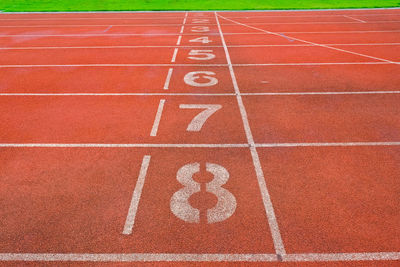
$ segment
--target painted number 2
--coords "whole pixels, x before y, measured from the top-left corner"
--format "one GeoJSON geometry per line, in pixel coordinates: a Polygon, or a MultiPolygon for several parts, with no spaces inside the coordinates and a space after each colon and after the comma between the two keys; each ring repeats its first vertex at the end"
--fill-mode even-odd
{"type": "MultiPolygon", "coordinates": [[[[200,171],[200,163],[191,163],[185,165],[178,170],[177,175],[177,180],[185,187],[174,193],[170,201],[170,209],[175,216],[184,221],[190,223],[200,223],[200,211],[190,205],[189,200],[190,197],[201,190],[201,184],[193,180],[193,175],[200,171]]],[[[217,197],[217,204],[212,208],[207,210],[207,224],[215,223],[223,221],[232,216],[236,209],[237,204],[236,199],[232,193],[221,187],[229,180],[229,172],[221,165],[210,163],[206,163],[206,171],[214,175],[214,179],[206,184],[206,191],[213,194],[217,197]]]]}

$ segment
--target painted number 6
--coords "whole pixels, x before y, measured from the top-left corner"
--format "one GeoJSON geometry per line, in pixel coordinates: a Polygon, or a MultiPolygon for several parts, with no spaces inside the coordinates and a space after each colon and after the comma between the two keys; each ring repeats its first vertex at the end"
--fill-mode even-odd
{"type": "MultiPolygon", "coordinates": [[[[192,207],[189,202],[190,197],[201,190],[201,185],[193,180],[193,175],[200,171],[200,163],[190,163],[192,164],[187,164],[180,168],[177,173],[177,179],[184,187],[172,195],[170,202],[170,209],[175,216],[184,221],[190,223],[200,223],[200,211],[192,207]]],[[[218,200],[216,206],[207,210],[207,222],[209,224],[223,221],[229,218],[235,212],[237,204],[234,195],[227,190],[221,187],[223,185],[229,180],[229,172],[223,167],[217,164],[210,163],[206,163],[206,170],[214,175],[214,179],[206,184],[206,191],[215,195],[218,200]]]]}
{"type": "Polygon", "coordinates": [[[200,87],[204,87],[213,86],[217,84],[218,82],[217,78],[210,76],[211,75],[217,75],[213,72],[209,71],[196,71],[194,72],[190,72],[185,75],[184,79],[185,83],[191,86],[200,87]],[[197,82],[195,81],[202,78],[209,80],[206,82],[197,82]],[[199,76],[202,75],[202,77],[199,76]]]}

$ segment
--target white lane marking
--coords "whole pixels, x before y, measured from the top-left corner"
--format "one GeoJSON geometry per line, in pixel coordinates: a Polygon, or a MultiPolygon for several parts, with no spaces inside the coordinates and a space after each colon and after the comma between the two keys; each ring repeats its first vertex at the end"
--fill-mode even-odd
{"type": "Polygon", "coordinates": [[[132,231],[134,225],[140,199],[145,180],[150,161],[151,157],[150,155],[145,155],[143,158],[141,167],[137,182],[133,192],[131,201],[123,231],[122,233],[125,235],[129,235],[133,232],[132,231]]]}
{"type": "Polygon", "coordinates": [[[182,36],[183,35],[179,35],[176,45],[179,46],[181,44],[182,36]]]}
{"type": "Polygon", "coordinates": [[[165,103],[165,99],[161,99],[159,103],[159,104],[155,118],[153,124],[151,131],[150,136],[154,136],[153,137],[157,135],[158,129],[162,114],[164,105],[165,103]]]}
{"type": "Polygon", "coordinates": [[[183,262],[222,262],[226,261],[233,262],[264,262],[277,261],[277,256],[274,254],[170,254],[166,253],[154,254],[139,253],[125,254],[66,254],[54,253],[50,254],[20,253],[2,253],[0,256],[0,261],[63,261],[102,262],[158,262],[163,261],[174,262],[178,261],[183,262]]]}
{"type": "MultiPolygon", "coordinates": [[[[322,24],[351,24],[360,23],[358,22],[352,21],[346,22],[340,21],[332,22],[323,22],[319,21],[321,22],[272,22],[266,23],[262,22],[258,23],[249,22],[248,24],[255,25],[280,25],[284,24],[286,25],[290,25],[306,24],[304,25],[311,24],[315,25],[322,24]]],[[[387,21],[375,21],[368,24],[375,23],[379,23],[377,24],[386,23],[399,23],[400,21],[400,20],[391,20],[387,21]]],[[[229,24],[225,23],[221,25],[231,25],[233,24],[229,24]]]]}
{"type": "MultiPolygon", "coordinates": [[[[0,253],[0,261],[33,261],[50,262],[54,261],[71,262],[75,261],[90,262],[159,262],[163,261],[172,262],[182,262],[186,261],[197,262],[278,262],[278,257],[274,254],[178,254],[164,253],[154,254],[148,253],[112,254],[81,254],[73,253],[69,254],[55,253],[0,253]]],[[[287,254],[282,257],[283,261],[288,262],[315,262],[338,261],[348,262],[351,261],[375,261],[400,260],[400,252],[377,252],[367,253],[319,253],[297,254],[287,254]]]]}
{"type": "Polygon", "coordinates": [[[283,261],[292,262],[312,262],[333,261],[342,261],[346,262],[351,261],[371,261],[394,260],[400,260],[400,252],[377,252],[373,253],[320,253],[298,254],[288,254],[283,257],[283,261]]]}
{"type": "MultiPolygon", "coordinates": [[[[199,66],[216,67],[225,67],[229,64],[173,64],[167,63],[165,64],[49,64],[27,65],[0,65],[0,68],[26,68],[31,67],[36,68],[45,67],[169,67],[178,67],[176,66],[185,67],[195,67],[199,66]]],[[[393,64],[390,62],[380,62],[337,62],[327,63],[323,62],[307,63],[267,63],[245,64],[232,64],[232,66],[307,66],[316,65],[314,66],[323,65],[378,65],[393,64]]]]}
{"type": "Polygon", "coordinates": [[[0,143],[0,147],[4,147],[35,148],[40,148],[44,147],[51,148],[143,148],[204,148],[236,148],[249,147],[249,144],[147,144],[143,143],[121,144],[110,144],[102,143],[104,144],[88,143],[75,143],[71,144],[53,143],[0,143]]]}
{"type": "Polygon", "coordinates": [[[188,14],[188,12],[186,12],[185,15],[183,22],[183,25],[187,24],[186,23],[187,18],[188,14]]]}
{"type": "Polygon", "coordinates": [[[0,93],[0,96],[231,96],[236,95],[233,93],[0,93]]]}
{"type": "Polygon", "coordinates": [[[207,120],[207,119],[220,109],[222,108],[222,105],[216,104],[180,104],[179,108],[182,109],[203,109],[205,110],[199,113],[199,114],[195,116],[189,124],[186,130],[189,131],[200,131],[207,120]]]}
{"type": "Polygon", "coordinates": [[[179,33],[182,34],[184,30],[184,25],[182,25],[179,33]]]}
{"type": "MultiPolygon", "coordinates": [[[[234,96],[236,93],[0,93],[0,96],[234,96]]],[[[278,96],[315,95],[346,95],[369,94],[400,94],[400,91],[352,91],[339,91],[335,92],[259,92],[241,93],[241,95],[248,96],[261,96],[265,95],[278,96]]]]}
{"type": "MultiPolygon", "coordinates": [[[[277,17],[282,18],[303,17],[309,17],[313,18],[318,17],[339,17],[343,16],[343,14],[339,14],[323,15],[315,15],[317,14],[309,15],[295,15],[291,14],[285,15],[273,15],[263,16],[265,15],[259,16],[254,16],[254,15],[250,17],[246,14],[246,19],[247,18],[252,18],[250,19],[257,18],[273,18],[277,17]]],[[[351,14],[349,15],[366,16],[400,16],[400,14],[351,14]]],[[[229,18],[245,18],[245,17],[239,16],[229,16],[229,18]]],[[[289,10],[288,14],[290,12],[289,10]]]]}
{"type": "Polygon", "coordinates": [[[146,17],[134,17],[114,18],[107,18],[91,17],[71,18],[73,17],[68,18],[64,17],[60,18],[61,17],[56,17],[52,18],[0,18],[0,21],[45,21],[70,20],[109,20],[107,21],[114,20],[164,20],[169,19],[174,20],[181,19],[181,17],[156,17],[152,18],[146,17]]]}
{"type": "MultiPolygon", "coordinates": [[[[181,46],[173,45],[158,46],[156,45],[141,45],[137,46],[54,46],[56,47],[47,46],[43,47],[39,46],[35,47],[0,47],[0,50],[35,50],[58,49],[115,49],[138,48],[174,48],[178,47],[189,48],[204,48],[204,46],[200,46],[180,45],[181,46]]],[[[243,44],[245,45],[227,45],[227,47],[241,47],[245,48],[250,47],[306,47],[311,46],[309,47],[315,46],[310,44],[265,44],[259,45],[247,44],[249,45],[243,44]]],[[[350,44],[346,43],[330,43],[324,45],[339,46],[395,46],[400,45],[400,43],[352,43],[350,44]]],[[[207,46],[207,48],[223,48],[223,46],[215,45],[213,46],[207,46]]]]}
{"type": "Polygon", "coordinates": [[[343,15],[343,17],[345,17],[359,22],[366,23],[366,21],[360,19],[354,18],[350,16],[346,15],[343,15]]]}
{"type": "Polygon", "coordinates": [[[329,143],[330,142],[326,143],[259,143],[254,145],[257,147],[328,147],[347,146],[399,146],[400,142],[333,142],[329,143]]]}
{"type": "Polygon", "coordinates": [[[249,96],[253,95],[258,96],[266,95],[273,96],[287,96],[308,95],[350,95],[371,94],[400,94],[400,91],[352,91],[354,92],[348,91],[339,91],[335,92],[266,92],[246,93],[242,93],[242,95],[246,95],[249,96]]]}
{"type": "Polygon", "coordinates": [[[175,62],[178,51],[178,48],[175,48],[174,51],[171,61],[171,62],[175,62]]]}
{"type": "Polygon", "coordinates": [[[170,89],[169,88],[170,81],[172,76],[173,70],[173,68],[169,68],[167,76],[165,82],[163,89],[166,90],[170,89]]]}
{"type": "MultiPolygon", "coordinates": [[[[366,54],[358,53],[347,50],[342,49],[326,45],[312,42],[297,38],[290,36],[286,36],[291,39],[302,42],[310,44],[317,46],[326,48],[339,51],[364,57],[377,60],[386,62],[394,64],[400,64],[400,63],[385,59],[367,55],[366,54]]],[[[238,22],[228,19],[230,21],[246,27],[258,30],[268,34],[271,34],[277,36],[281,36],[278,33],[265,30],[251,26],[238,22]]],[[[220,17],[226,19],[224,16],[218,15],[220,17]]]]}
{"type": "Polygon", "coordinates": [[[243,103],[240,90],[238,86],[235,74],[232,65],[228,49],[226,44],[217,13],[218,12],[214,12],[218,27],[222,44],[223,44],[227,62],[235,92],[246,135],[250,148],[251,153],[262,198],[271,232],[272,237],[276,253],[279,255],[285,255],[286,253],[273,207],[271,200],[265,181],[265,179],[256,149],[254,146],[254,141],[250,127],[248,119],[246,110],[243,103]]]}

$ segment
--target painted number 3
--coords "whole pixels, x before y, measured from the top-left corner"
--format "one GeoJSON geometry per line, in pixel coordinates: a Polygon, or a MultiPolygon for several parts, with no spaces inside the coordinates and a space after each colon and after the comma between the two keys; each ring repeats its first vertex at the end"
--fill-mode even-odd
{"type": "MultiPolygon", "coordinates": [[[[173,214],[180,219],[186,222],[193,223],[200,223],[200,211],[192,207],[189,202],[190,197],[201,190],[201,184],[193,180],[193,175],[200,171],[200,163],[190,163],[192,164],[187,164],[180,168],[177,173],[177,180],[185,187],[174,193],[170,201],[170,208],[173,214]]],[[[212,208],[207,210],[207,221],[209,224],[223,221],[227,219],[235,212],[237,204],[234,195],[227,190],[221,187],[223,185],[229,180],[229,172],[223,167],[219,165],[211,163],[206,163],[206,170],[214,175],[214,179],[206,184],[206,191],[213,194],[217,197],[217,204],[212,208]]]]}

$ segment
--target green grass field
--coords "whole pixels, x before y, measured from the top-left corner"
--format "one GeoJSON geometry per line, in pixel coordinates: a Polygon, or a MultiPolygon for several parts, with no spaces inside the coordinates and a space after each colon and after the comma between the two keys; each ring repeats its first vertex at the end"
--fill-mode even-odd
{"type": "Polygon", "coordinates": [[[198,1],[180,0],[0,0],[0,9],[4,12],[39,11],[118,11],[141,10],[241,10],[264,9],[317,9],[340,8],[365,8],[388,7],[400,7],[400,0],[202,0],[198,1]]]}

